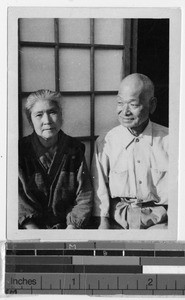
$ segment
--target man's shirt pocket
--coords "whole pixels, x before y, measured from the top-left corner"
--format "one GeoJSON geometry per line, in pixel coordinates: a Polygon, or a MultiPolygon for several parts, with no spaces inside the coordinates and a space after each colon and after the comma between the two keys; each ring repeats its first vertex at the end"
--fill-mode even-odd
{"type": "Polygon", "coordinates": [[[127,197],[129,192],[130,194],[129,187],[129,172],[127,163],[120,163],[120,164],[111,169],[109,173],[109,184],[111,196],[112,198],[117,197],[122,197],[122,196],[127,194],[127,197]]]}

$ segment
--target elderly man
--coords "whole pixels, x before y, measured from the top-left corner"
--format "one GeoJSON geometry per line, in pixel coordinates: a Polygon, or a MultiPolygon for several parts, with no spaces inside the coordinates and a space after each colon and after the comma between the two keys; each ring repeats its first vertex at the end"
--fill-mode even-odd
{"type": "Polygon", "coordinates": [[[94,216],[100,217],[99,229],[119,228],[132,229],[165,228],[167,223],[168,187],[168,129],[150,121],[149,117],[155,110],[157,101],[154,95],[154,86],[151,80],[146,76],[142,74],[135,73],[124,78],[121,83],[117,97],[117,112],[120,125],[112,129],[104,136],[98,138],[95,147],[95,152],[92,167],[92,171],[95,195],[94,198],[94,216]],[[118,226],[110,227],[114,222],[118,226]]]}

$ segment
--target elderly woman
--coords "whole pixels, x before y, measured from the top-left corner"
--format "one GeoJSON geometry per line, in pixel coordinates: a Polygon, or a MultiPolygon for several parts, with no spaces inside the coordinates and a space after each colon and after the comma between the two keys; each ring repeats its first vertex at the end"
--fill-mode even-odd
{"type": "Polygon", "coordinates": [[[19,143],[19,229],[76,229],[85,228],[91,215],[92,205],[92,189],[84,155],[85,150],[85,146],[74,138],[67,135],[61,130],[62,120],[62,114],[60,104],[61,94],[47,90],[39,90],[39,91],[31,93],[26,102],[25,109],[27,117],[33,129],[33,133],[30,135],[21,139],[19,143]]]}

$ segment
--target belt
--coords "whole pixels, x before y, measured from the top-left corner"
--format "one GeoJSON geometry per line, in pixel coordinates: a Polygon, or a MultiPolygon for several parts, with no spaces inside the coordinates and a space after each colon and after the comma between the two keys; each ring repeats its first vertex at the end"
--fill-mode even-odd
{"type": "MultiPolygon", "coordinates": [[[[127,197],[115,197],[117,198],[112,198],[118,201],[123,202],[129,204],[133,206],[146,207],[151,207],[160,206],[160,204],[155,204],[155,202],[153,201],[144,202],[144,200],[139,198],[133,197],[135,198],[127,197]]],[[[167,205],[163,205],[161,204],[166,210],[168,206],[167,205]]]]}
{"type": "Polygon", "coordinates": [[[139,205],[137,204],[142,205],[144,204],[144,200],[143,199],[139,199],[135,197],[134,198],[128,197],[122,197],[118,198],[120,197],[117,198],[120,199],[120,201],[134,206],[135,205],[139,205]]]}

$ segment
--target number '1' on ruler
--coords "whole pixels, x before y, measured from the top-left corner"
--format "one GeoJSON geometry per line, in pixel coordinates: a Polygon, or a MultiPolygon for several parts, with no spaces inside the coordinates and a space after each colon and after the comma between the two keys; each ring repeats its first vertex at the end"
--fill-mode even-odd
{"type": "Polygon", "coordinates": [[[157,243],[107,242],[55,243],[26,243],[19,242],[15,243],[6,243],[5,271],[5,294],[65,294],[106,295],[185,295],[185,244],[169,243],[157,243]]]}

